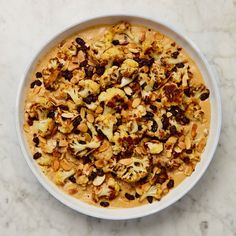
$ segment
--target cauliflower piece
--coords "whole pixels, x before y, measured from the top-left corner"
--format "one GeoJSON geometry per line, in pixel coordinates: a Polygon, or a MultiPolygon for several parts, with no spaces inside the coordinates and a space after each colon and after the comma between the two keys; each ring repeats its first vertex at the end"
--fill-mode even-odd
{"type": "Polygon", "coordinates": [[[151,154],[158,154],[162,152],[163,150],[163,143],[159,142],[154,142],[156,143],[152,142],[147,142],[146,144],[148,147],[151,154]]]}
{"type": "Polygon", "coordinates": [[[120,188],[119,184],[113,179],[115,178],[110,177],[107,181],[102,184],[103,185],[93,187],[93,193],[92,195],[95,202],[97,202],[101,199],[106,199],[111,200],[118,196],[120,188]]]}
{"type": "Polygon", "coordinates": [[[38,121],[34,121],[34,127],[37,131],[35,132],[38,133],[43,137],[46,137],[44,136],[50,135],[54,127],[54,122],[51,118],[47,118],[47,119],[40,120],[38,121]]]}
{"type": "Polygon", "coordinates": [[[118,96],[119,96],[125,100],[123,101],[127,101],[128,99],[124,91],[118,88],[108,88],[107,90],[101,93],[100,94],[98,97],[99,102],[103,102],[107,103],[112,100],[113,97],[118,96]]]}
{"type": "Polygon", "coordinates": [[[52,162],[52,160],[49,155],[44,154],[44,155],[41,156],[37,161],[38,164],[42,166],[50,166],[52,162]]]}
{"type": "Polygon", "coordinates": [[[113,137],[113,127],[114,125],[117,121],[116,117],[111,114],[107,114],[105,115],[101,115],[96,118],[96,121],[97,125],[99,128],[108,139],[110,141],[112,141],[113,137]]]}
{"type": "Polygon", "coordinates": [[[112,47],[108,49],[101,55],[101,59],[104,60],[108,61],[118,59],[116,60],[122,59],[123,55],[123,53],[119,48],[115,47],[112,47]]]}
{"type": "Polygon", "coordinates": [[[69,170],[71,171],[65,171],[61,170],[57,171],[55,175],[54,176],[54,182],[58,185],[63,185],[67,179],[71,176],[75,174],[75,170],[73,169],[69,170]]]}
{"type": "Polygon", "coordinates": [[[82,104],[82,100],[81,97],[79,97],[78,91],[74,88],[70,88],[64,92],[68,93],[71,98],[75,104],[79,105],[82,104]]]}
{"type": "Polygon", "coordinates": [[[70,146],[74,151],[76,155],[77,153],[82,151],[86,149],[95,149],[99,147],[101,142],[96,139],[92,140],[91,142],[84,144],[79,143],[77,140],[74,140],[72,144],[70,144],[70,146]]]}
{"type": "Polygon", "coordinates": [[[100,85],[92,80],[88,79],[86,80],[81,80],[80,79],[79,84],[83,89],[79,92],[78,93],[79,95],[84,98],[88,96],[88,95],[92,93],[93,94],[98,94],[100,91],[100,85]]]}
{"type": "Polygon", "coordinates": [[[129,78],[125,77],[124,76],[121,80],[120,88],[121,86],[121,88],[131,83],[134,79],[129,78]]]}
{"type": "Polygon", "coordinates": [[[162,184],[158,184],[154,186],[152,186],[141,196],[139,200],[142,201],[146,198],[146,197],[151,196],[158,200],[161,199],[162,192],[161,185],[162,184]]]}
{"type": "Polygon", "coordinates": [[[54,149],[55,149],[57,145],[57,141],[52,139],[48,139],[46,143],[47,144],[40,145],[41,148],[43,152],[48,153],[52,153],[54,149]]]}
{"type": "Polygon", "coordinates": [[[150,165],[150,164],[149,160],[147,156],[141,157],[143,158],[134,156],[130,158],[121,159],[117,164],[115,167],[116,173],[117,171],[117,176],[124,181],[129,183],[136,182],[142,178],[148,175],[148,169],[150,165]]]}
{"type": "Polygon", "coordinates": [[[138,71],[139,64],[134,60],[132,59],[126,59],[122,64],[120,70],[120,72],[123,76],[128,77],[132,76],[132,75],[138,71]]]}

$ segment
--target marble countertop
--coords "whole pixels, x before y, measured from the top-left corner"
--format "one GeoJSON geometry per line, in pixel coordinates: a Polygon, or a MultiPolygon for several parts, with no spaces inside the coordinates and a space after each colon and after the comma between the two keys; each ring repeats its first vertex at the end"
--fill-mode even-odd
{"type": "Polygon", "coordinates": [[[102,0],[98,1],[86,0],[43,0],[39,1],[19,0],[0,1],[0,169],[0,235],[34,235],[38,236],[45,235],[53,236],[68,235],[91,235],[115,236],[126,235],[132,236],[153,235],[168,235],[227,236],[236,235],[236,152],[236,94],[236,0],[161,0],[157,1],[145,0],[102,0]],[[112,13],[130,13],[162,19],[173,25],[192,39],[204,53],[213,69],[218,72],[223,106],[223,123],[220,141],[213,160],[209,168],[198,184],[184,197],[171,207],[157,214],[140,219],[116,222],[96,219],[82,215],[64,206],[51,196],[38,182],[31,172],[23,158],[16,136],[14,110],[16,94],[20,78],[26,66],[38,48],[47,40],[68,26],[85,18],[112,13]]]}

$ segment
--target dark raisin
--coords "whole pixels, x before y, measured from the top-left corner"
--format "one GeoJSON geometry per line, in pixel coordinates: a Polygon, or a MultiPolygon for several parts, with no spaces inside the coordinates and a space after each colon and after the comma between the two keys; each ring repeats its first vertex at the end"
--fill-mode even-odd
{"type": "Polygon", "coordinates": [[[128,193],[125,193],[125,197],[129,200],[134,200],[136,198],[134,196],[128,193]]]}
{"type": "Polygon", "coordinates": [[[151,127],[151,131],[153,132],[156,132],[158,128],[158,125],[156,121],[154,120],[152,121],[153,123],[151,127]]]}
{"type": "Polygon", "coordinates": [[[30,86],[32,88],[34,88],[35,84],[35,81],[33,81],[30,86]]]}
{"type": "Polygon", "coordinates": [[[167,187],[170,189],[174,187],[174,180],[172,179],[170,179],[167,184],[167,187]]]}
{"type": "Polygon", "coordinates": [[[77,141],[81,144],[84,144],[82,145],[86,144],[86,142],[82,140],[77,141]]]}
{"type": "Polygon", "coordinates": [[[176,45],[176,43],[174,42],[170,44],[172,45],[170,46],[175,47],[176,45]]]}
{"type": "Polygon", "coordinates": [[[161,102],[161,99],[157,98],[159,99],[156,99],[157,102],[161,102]]]}
{"type": "Polygon", "coordinates": [[[204,101],[209,98],[209,92],[206,92],[200,95],[200,100],[203,101],[204,101]]]}
{"type": "Polygon", "coordinates": [[[39,159],[42,155],[41,153],[37,152],[33,155],[33,159],[35,160],[39,159]]]}
{"type": "Polygon", "coordinates": [[[94,75],[93,74],[94,67],[90,65],[86,67],[85,68],[85,73],[88,78],[90,78],[94,75]]]}
{"type": "Polygon", "coordinates": [[[119,40],[112,40],[112,44],[116,46],[117,45],[119,45],[119,40]]]}
{"type": "Polygon", "coordinates": [[[77,129],[73,129],[73,133],[76,134],[80,134],[80,131],[77,129]]]}
{"type": "Polygon", "coordinates": [[[141,197],[140,196],[136,191],[135,196],[137,198],[141,197]]]}
{"type": "Polygon", "coordinates": [[[184,89],[184,94],[188,97],[192,96],[191,95],[190,88],[186,88],[188,89],[184,89]]]}
{"type": "Polygon", "coordinates": [[[142,89],[144,89],[144,88],[147,84],[145,81],[141,86],[142,89]]]}
{"type": "Polygon", "coordinates": [[[153,201],[153,197],[151,196],[147,196],[147,201],[151,204],[153,201]]]}
{"type": "Polygon", "coordinates": [[[154,105],[150,105],[150,107],[155,113],[157,111],[157,107],[154,105]]]}
{"type": "Polygon", "coordinates": [[[101,201],[100,204],[102,207],[108,207],[110,205],[109,202],[103,201],[101,201]]]}
{"type": "Polygon", "coordinates": [[[178,68],[183,68],[184,67],[184,63],[180,62],[182,63],[177,63],[176,66],[178,68]]]}
{"type": "Polygon", "coordinates": [[[89,180],[92,181],[96,178],[97,174],[96,172],[92,171],[90,175],[88,177],[89,180]]]}
{"type": "Polygon", "coordinates": [[[33,125],[33,119],[30,119],[30,117],[27,121],[28,125],[31,126],[33,125]]]}
{"type": "Polygon", "coordinates": [[[138,130],[141,131],[142,129],[142,125],[138,125],[138,130]]]}
{"type": "Polygon", "coordinates": [[[168,117],[164,114],[162,116],[161,122],[162,120],[163,129],[166,130],[167,130],[170,124],[169,121],[168,117]]]}
{"type": "Polygon", "coordinates": [[[188,157],[184,157],[183,159],[184,163],[189,164],[190,162],[190,158],[188,157]]]}
{"type": "Polygon", "coordinates": [[[158,88],[158,82],[156,80],[153,85],[153,90],[157,90],[158,88]]]}
{"type": "Polygon", "coordinates": [[[83,106],[78,105],[76,108],[77,112],[80,113],[80,111],[82,107],[83,106]]]}
{"type": "Polygon", "coordinates": [[[36,72],[35,76],[37,77],[35,78],[42,78],[42,73],[40,72],[36,72]]]}
{"type": "Polygon", "coordinates": [[[35,85],[37,86],[41,86],[42,84],[43,83],[39,80],[35,80],[35,85]]]}
{"type": "Polygon", "coordinates": [[[88,63],[88,62],[89,61],[85,60],[80,63],[80,67],[86,67],[88,63]]]}
{"type": "Polygon", "coordinates": [[[48,118],[54,118],[55,114],[55,112],[53,111],[49,111],[47,115],[48,118]]]}
{"type": "Polygon", "coordinates": [[[69,109],[67,105],[59,105],[59,108],[62,110],[68,111],[69,109]]]}
{"type": "Polygon", "coordinates": [[[81,116],[80,115],[78,116],[74,119],[72,123],[74,127],[77,127],[79,125],[82,120],[81,116]]]}
{"type": "Polygon", "coordinates": [[[171,135],[176,135],[177,133],[177,131],[176,126],[173,125],[169,128],[170,132],[171,135]]]}
{"type": "Polygon", "coordinates": [[[190,119],[185,116],[184,115],[181,119],[182,124],[185,125],[189,124],[190,123],[190,119]]]}
{"type": "Polygon", "coordinates": [[[192,149],[186,149],[185,151],[187,154],[191,154],[192,153],[192,149]]]}
{"type": "Polygon", "coordinates": [[[39,144],[39,142],[40,142],[38,137],[34,137],[33,139],[33,143],[34,141],[36,148],[39,144]]]}
{"type": "Polygon", "coordinates": [[[176,51],[172,53],[171,56],[172,58],[177,59],[177,58],[179,54],[179,53],[180,52],[176,51]]]}
{"type": "Polygon", "coordinates": [[[150,120],[154,117],[154,114],[151,112],[147,111],[145,116],[144,117],[145,119],[150,120]]]}
{"type": "Polygon", "coordinates": [[[99,176],[103,176],[104,174],[104,173],[103,169],[99,169],[101,168],[97,169],[97,175],[99,176]]]}
{"type": "Polygon", "coordinates": [[[81,46],[85,45],[85,41],[81,38],[79,37],[78,36],[75,40],[77,44],[79,44],[81,46]]]}
{"type": "Polygon", "coordinates": [[[97,66],[96,67],[96,71],[97,75],[101,76],[101,74],[102,76],[105,71],[105,66],[101,66],[99,65],[97,66]]]}
{"type": "Polygon", "coordinates": [[[85,53],[87,53],[87,51],[89,48],[89,46],[87,46],[84,44],[85,45],[81,45],[79,49],[85,53]]]}
{"type": "Polygon", "coordinates": [[[62,71],[61,74],[65,79],[66,80],[70,81],[73,76],[73,72],[68,70],[64,70],[66,71],[62,71]]]}
{"type": "Polygon", "coordinates": [[[83,164],[86,164],[91,163],[92,160],[91,160],[90,156],[84,156],[83,159],[83,164]]]}
{"type": "Polygon", "coordinates": [[[83,101],[88,104],[92,104],[90,103],[95,102],[97,98],[95,97],[97,96],[95,96],[91,94],[89,95],[85,98],[83,98],[83,101]]]}
{"type": "Polygon", "coordinates": [[[76,178],[74,176],[70,176],[68,179],[73,183],[76,183],[76,178]]]}

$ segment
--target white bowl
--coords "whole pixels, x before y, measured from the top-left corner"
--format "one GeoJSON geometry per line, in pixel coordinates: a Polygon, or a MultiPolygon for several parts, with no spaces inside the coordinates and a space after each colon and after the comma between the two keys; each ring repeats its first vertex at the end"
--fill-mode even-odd
{"type": "Polygon", "coordinates": [[[159,21],[133,16],[115,15],[95,18],[81,22],[67,29],[53,38],[43,46],[35,56],[26,71],[22,79],[17,97],[16,112],[16,123],[18,136],[21,148],[25,158],[30,168],[39,181],[54,197],[67,206],[77,211],[94,217],[116,220],[129,219],[141,217],[155,213],[160,211],[174,203],[186,194],[199,180],[206,170],[213,157],[219,138],[221,126],[221,107],[220,96],[216,81],[208,63],[204,57],[194,44],[190,40],[168,25],[159,21]],[[68,36],[74,33],[91,26],[99,24],[112,24],[122,20],[128,21],[132,23],[145,25],[159,31],[175,40],[181,47],[185,48],[188,53],[197,64],[201,72],[205,82],[211,92],[210,98],[211,108],[211,119],[210,132],[205,150],[201,157],[201,161],[197,165],[196,169],[191,176],[185,179],[179,186],[175,188],[160,201],[157,201],[151,204],[147,204],[143,206],[133,208],[115,209],[99,208],[85,203],[64,193],[43,174],[33,159],[24,136],[23,127],[22,129],[24,112],[23,110],[25,95],[25,91],[29,86],[30,75],[31,75],[39,59],[55,45],[68,36]]]}

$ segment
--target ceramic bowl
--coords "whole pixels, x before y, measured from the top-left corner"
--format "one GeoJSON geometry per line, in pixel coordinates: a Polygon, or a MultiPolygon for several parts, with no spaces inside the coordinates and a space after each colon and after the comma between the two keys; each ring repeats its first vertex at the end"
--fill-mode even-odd
{"type": "Polygon", "coordinates": [[[212,71],[207,61],[197,47],[185,36],[175,29],[162,21],[135,16],[115,15],[109,16],[99,17],[83,21],[63,31],[47,42],[44,45],[33,58],[23,76],[18,92],[16,108],[16,123],[19,142],[25,159],[27,162],[30,168],[38,180],[54,197],[67,206],[81,213],[95,217],[106,219],[116,220],[129,219],[141,217],[156,213],[166,208],[176,202],[188,192],[198,182],[212,160],[219,138],[221,126],[221,107],[220,96],[215,76],[212,71]],[[195,170],[190,177],[186,178],[180,185],[175,188],[168,194],[159,201],[134,208],[123,208],[117,209],[101,208],[90,205],[68,195],[63,192],[43,174],[33,159],[24,136],[23,127],[23,118],[24,114],[23,109],[26,89],[29,87],[29,83],[30,77],[39,59],[44,56],[46,52],[61,41],[74,33],[95,25],[104,24],[113,24],[122,20],[128,21],[131,23],[144,25],[152,28],[174,39],[181,47],[185,48],[190,57],[195,61],[201,72],[205,82],[211,93],[210,97],[211,109],[211,122],[209,136],[205,150],[201,157],[201,161],[197,165],[195,170]]]}

